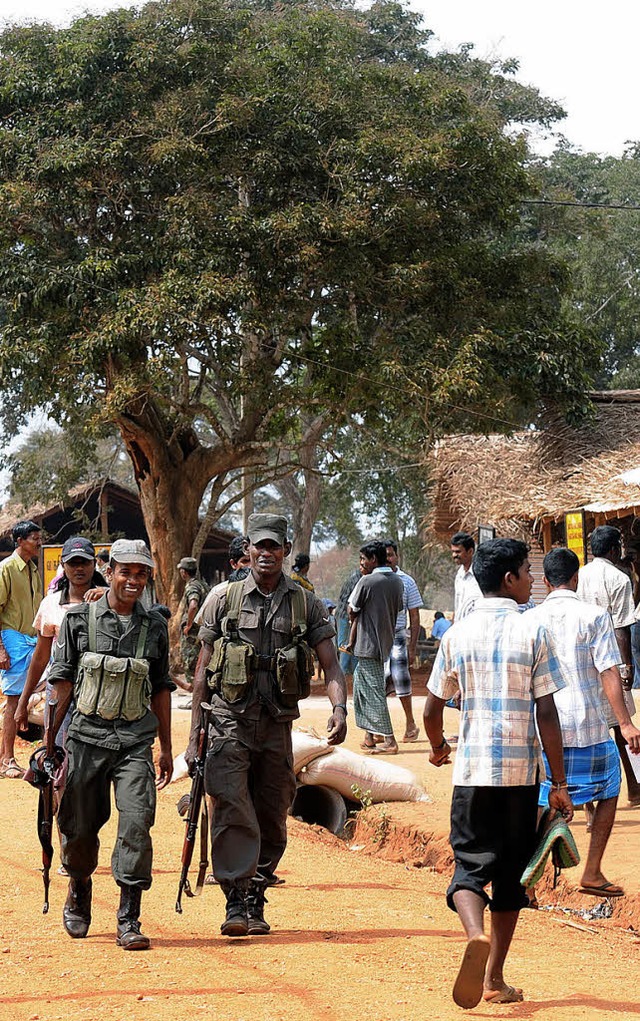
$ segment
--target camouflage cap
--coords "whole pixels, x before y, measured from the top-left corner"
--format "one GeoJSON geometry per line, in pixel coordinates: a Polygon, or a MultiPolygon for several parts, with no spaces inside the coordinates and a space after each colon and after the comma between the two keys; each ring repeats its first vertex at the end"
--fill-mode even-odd
{"type": "Polygon", "coordinates": [[[118,563],[132,563],[141,564],[148,567],[153,568],[154,566],[150,551],[144,540],[138,539],[118,539],[111,545],[110,558],[118,563]]]}
{"type": "Polygon", "coordinates": [[[196,559],[192,557],[183,557],[177,565],[178,569],[183,569],[189,571],[196,571],[198,567],[198,563],[196,559]]]}
{"type": "Polygon", "coordinates": [[[281,546],[284,546],[287,540],[287,534],[288,524],[286,518],[278,515],[261,513],[257,513],[250,516],[248,522],[248,539],[254,545],[261,541],[269,539],[281,546]]]}

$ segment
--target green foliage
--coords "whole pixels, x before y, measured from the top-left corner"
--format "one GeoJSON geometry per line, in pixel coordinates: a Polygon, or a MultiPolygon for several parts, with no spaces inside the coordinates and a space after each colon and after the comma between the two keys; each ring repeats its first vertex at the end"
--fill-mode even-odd
{"type": "MultiPolygon", "coordinates": [[[[638,338],[640,334],[640,272],[638,268],[638,236],[640,228],[640,209],[601,209],[567,205],[531,207],[522,227],[528,239],[536,238],[541,245],[555,252],[571,266],[571,285],[563,299],[569,313],[587,323],[604,354],[599,384],[623,388],[640,387],[640,372],[638,368],[638,338]]],[[[638,207],[640,190],[640,148],[631,145],[622,158],[602,157],[573,149],[565,143],[559,146],[548,160],[538,162],[536,169],[546,198],[563,202],[638,207]]]]}
{"type": "Polygon", "coordinates": [[[29,508],[39,504],[48,505],[65,500],[70,490],[79,485],[108,478],[129,486],[133,485],[133,473],[119,436],[94,437],[83,431],[73,435],[54,427],[31,430],[17,449],[5,459],[10,476],[9,498],[29,508]]]}
{"type": "MultiPolygon", "coordinates": [[[[364,11],[339,0],[276,4],[267,1],[163,0],[141,8],[85,17],[60,30],[46,25],[7,28],[0,37],[0,366],[5,431],[39,407],[70,429],[111,422],[121,428],[140,480],[166,481],[170,494],[188,478],[196,505],[212,478],[222,490],[225,475],[248,463],[267,473],[295,448],[300,408],[326,419],[325,449],[332,445],[331,433],[351,420],[357,431],[372,431],[402,420],[409,459],[438,433],[455,429],[501,428],[534,418],[541,399],[574,416],[584,413],[584,390],[598,364],[598,345],[565,311],[566,265],[535,238],[515,237],[523,197],[534,188],[518,123],[550,123],[562,111],[514,79],[514,65],[478,61],[469,50],[434,56],[419,17],[399,3],[380,0],[364,11]]],[[[391,530],[405,529],[397,498],[381,477],[375,484],[391,530]]],[[[156,517],[166,523],[172,512],[168,499],[156,517]]]]}

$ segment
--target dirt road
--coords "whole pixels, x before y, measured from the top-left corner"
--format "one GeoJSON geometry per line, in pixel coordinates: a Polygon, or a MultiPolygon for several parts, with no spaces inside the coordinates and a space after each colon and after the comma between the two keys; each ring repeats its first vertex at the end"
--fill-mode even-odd
{"type": "MultiPolygon", "coordinates": [[[[4,873],[0,897],[1,1021],[76,1021],[192,1021],[196,1018],[236,1021],[388,1021],[414,1021],[464,1015],[451,1001],[450,992],[463,944],[456,918],[444,905],[445,876],[413,864],[389,862],[292,819],[288,852],[279,871],[287,883],[270,892],[267,916],[274,930],[270,936],[231,941],[218,935],[224,900],[217,887],[207,887],[201,899],[186,901],[182,917],[174,912],[182,829],[174,805],[188,783],[176,783],[161,795],[155,831],[155,880],[143,903],[143,923],[154,944],[148,953],[127,954],[114,945],[117,892],[107,868],[114,834],[112,822],[105,828],[99,869],[95,881],[94,919],[88,939],[72,942],[63,931],[60,918],[67,880],[53,876],[50,914],[43,917],[38,845],[35,830],[36,794],[26,783],[0,781],[0,859],[4,873]]],[[[568,927],[561,916],[524,911],[513,949],[509,980],[524,987],[527,1002],[505,1007],[478,1006],[470,1015],[575,1021],[640,1016],[638,985],[638,946],[632,935],[610,924],[590,925],[596,932],[568,927]]],[[[408,746],[400,758],[426,779],[435,802],[390,809],[416,827],[445,827],[449,777],[426,768],[424,743],[408,746]]],[[[617,857],[623,858],[637,890],[638,816],[622,817],[618,841],[626,846],[626,853],[615,851],[614,879],[627,879],[617,868],[617,857]]],[[[321,726],[327,714],[316,700],[305,709],[305,720],[321,726]]],[[[176,748],[183,745],[188,715],[176,713],[176,748]]],[[[579,843],[584,838],[582,820],[575,825],[579,843]]],[[[358,735],[353,731],[348,744],[356,749],[358,735]]]]}

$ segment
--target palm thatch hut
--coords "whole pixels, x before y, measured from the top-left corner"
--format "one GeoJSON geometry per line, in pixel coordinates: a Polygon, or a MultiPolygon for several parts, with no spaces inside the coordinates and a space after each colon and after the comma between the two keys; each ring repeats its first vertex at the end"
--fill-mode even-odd
{"type": "Polygon", "coordinates": [[[550,420],[544,430],[525,430],[509,435],[465,435],[448,437],[439,442],[431,457],[432,503],[429,530],[446,545],[455,531],[463,529],[474,535],[480,524],[495,527],[497,535],[521,538],[530,543],[535,576],[541,577],[541,559],[551,546],[566,543],[564,517],[567,512],[583,511],[587,536],[598,524],[611,523],[622,529],[628,549],[640,549],[640,391],[597,391],[589,395],[595,406],[594,420],[577,429],[560,419],[550,420]]]}

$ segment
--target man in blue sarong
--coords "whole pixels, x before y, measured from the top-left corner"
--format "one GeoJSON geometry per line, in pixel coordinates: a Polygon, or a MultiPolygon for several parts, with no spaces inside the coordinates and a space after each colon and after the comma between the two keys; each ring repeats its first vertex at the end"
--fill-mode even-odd
{"type": "Polygon", "coordinates": [[[0,563],[0,686],[5,699],[2,740],[2,759],[0,763],[0,778],[22,778],[25,770],[16,762],[14,750],[16,732],[14,716],[24,685],[37,638],[33,623],[43,595],[42,582],[36,565],[41,545],[41,530],[39,525],[29,520],[22,520],[13,527],[12,534],[15,551],[0,563]]]}

